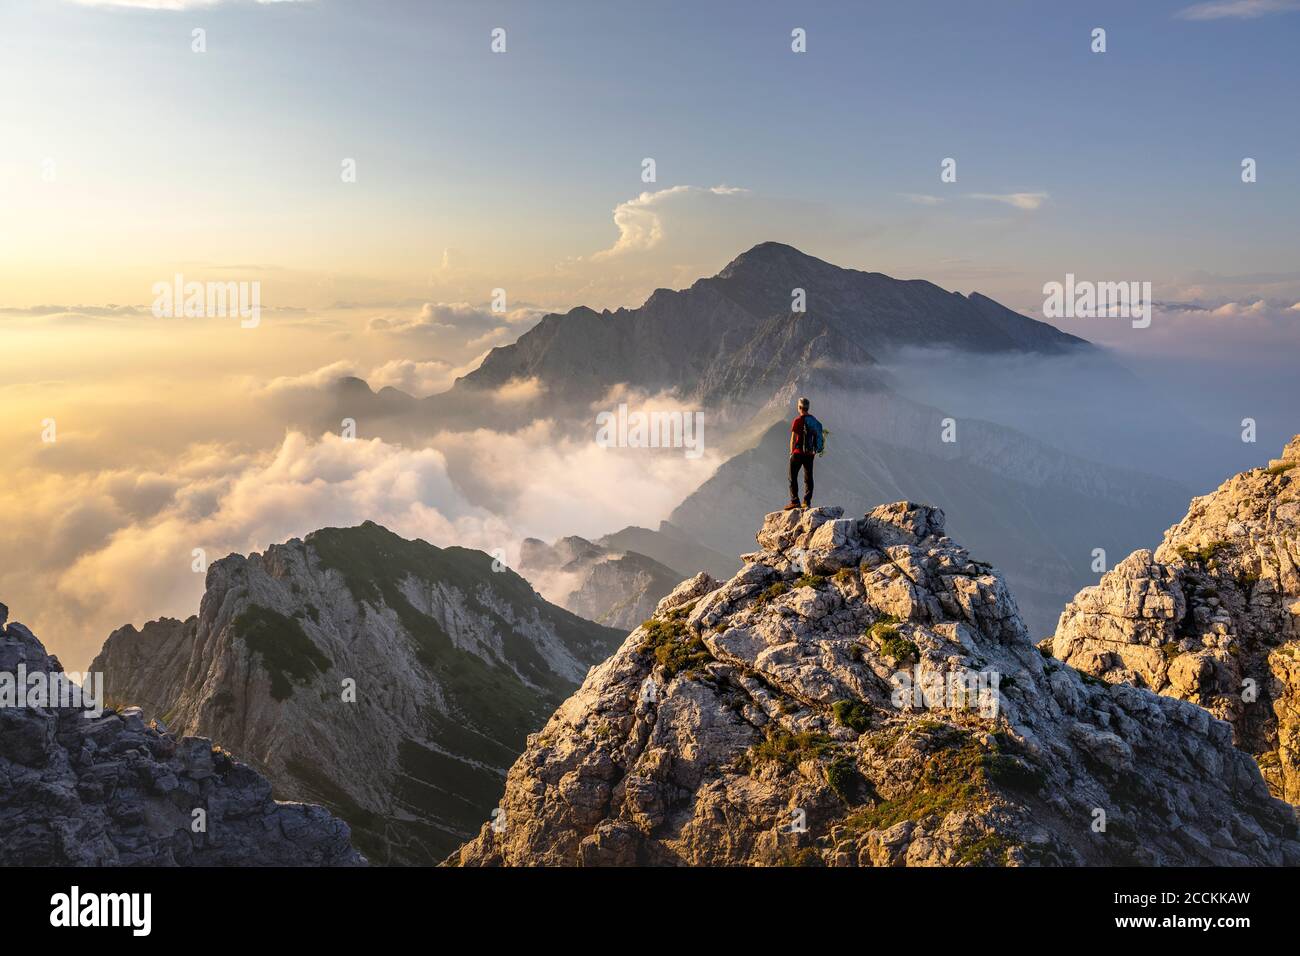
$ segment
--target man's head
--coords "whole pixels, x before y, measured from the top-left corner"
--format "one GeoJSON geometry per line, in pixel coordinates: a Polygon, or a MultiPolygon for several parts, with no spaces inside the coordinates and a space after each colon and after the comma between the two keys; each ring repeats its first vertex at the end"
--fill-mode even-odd
{"type": "Polygon", "coordinates": [[[800,414],[807,414],[810,409],[810,402],[808,398],[804,397],[800,397],[797,403],[797,407],[800,414]]]}

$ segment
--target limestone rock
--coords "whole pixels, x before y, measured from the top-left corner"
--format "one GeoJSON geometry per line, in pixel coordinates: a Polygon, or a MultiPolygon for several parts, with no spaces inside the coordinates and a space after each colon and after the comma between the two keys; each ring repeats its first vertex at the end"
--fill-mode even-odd
{"type": "Polygon", "coordinates": [[[1056,658],[1111,683],[1129,683],[1198,704],[1232,725],[1237,744],[1255,756],[1274,794],[1300,804],[1300,568],[1300,436],[1296,436],[1267,469],[1256,469],[1232,477],[1211,494],[1194,499],[1184,519],[1168,531],[1156,552],[1136,551],[1104,575],[1098,584],[1080,591],[1063,613],[1050,647],[1056,658]]]}
{"type": "Polygon", "coordinates": [[[1000,574],[947,537],[941,510],[899,501],[852,520],[833,507],[768,514],[742,570],[722,584],[704,577],[682,585],[559,708],[507,774],[502,814],[448,860],[459,865],[857,865],[864,866],[1086,864],[1300,864],[1294,809],[1271,796],[1252,759],[1232,746],[1231,729],[1195,705],[1124,685],[1108,685],[1048,659],[1032,644],[1000,574]],[[837,551],[838,570],[822,575],[807,566],[808,555],[837,551]]]}
{"type": "Polygon", "coordinates": [[[322,803],[351,824],[354,842],[373,864],[436,863],[490,817],[506,770],[533,733],[595,663],[611,654],[623,635],[547,603],[518,575],[481,552],[404,539],[371,522],[355,528],[325,529],[248,556],[232,555],[211,564],[199,613],[185,622],[163,619],[138,630],[128,626],[111,635],[91,669],[103,672],[110,703],[137,705],[181,734],[202,734],[239,754],[271,779],[279,796],[322,803]]]}
{"type": "MultiPolygon", "coordinates": [[[[21,705],[0,707],[0,864],[31,866],[156,866],[160,865],[237,866],[355,866],[365,862],[351,845],[349,827],[320,806],[274,801],[270,782],[204,738],[174,736],[144,722],[138,709],[108,710],[95,719],[76,706],[32,706],[25,698],[21,705]]],[[[63,670],[29,630],[0,616],[0,672],[13,679],[19,674],[59,675],[63,670]]]]}

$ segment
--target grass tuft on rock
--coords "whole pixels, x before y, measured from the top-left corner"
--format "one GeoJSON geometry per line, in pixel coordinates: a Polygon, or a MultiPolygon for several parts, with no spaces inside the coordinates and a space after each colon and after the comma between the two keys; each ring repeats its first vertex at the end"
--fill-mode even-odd
{"type": "Polygon", "coordinates": [[[782,728],[769,726],[764,740],[750,748],[748,755],[751,768],[771,763],[778,765],[784,771],[792,770],[805,760],[821,758],[834,750],[835,741],[827,735],[809,732],[791,733],[782,728]]]}
{"type": "Polygon", "coordinates": [[[837,723],[861,734],[871,728],[871,708],[863,702],[844,699],[835,701],[832,705],[832,713],[837,723]]]}
{"type": "Polygon", "coordinates": [[[1210,562],[1218,551],[1229,543],[1225,540],[1218,539],[1195,547],[1184,544],[1175,547],[1175,552],[1184,562],[1205,565],[1210,562]]]}
{"type": "Polygon", "coordinates": [[[697,667],[713,659],[702,639],[690,630],[682,616],[670,616],[663,618],[652,618],[642,624],[644,635],[638,649],[640,653],[650,655],[664,668],[666,676],[670,679],[682,671],[697,667]]]}
{"type": "Polygon", "coordinates": [[[882,654],[898,663],[906,663],[920,661],[920,652],[918,646],[901,635],[900,628],[901,620],[892,615],[884,614],[867,629],[864,636],[877,644],[882,654]]]}
{"type": "Polygon", "coordinates": [[[907,743],[920,748],[925,755],[924,764],[914,787],[893,797],[857,811],[846,820],[846,825],[854,832],[885,829],[905,820],[919,821],[931,816],[944,816],[956,810],[979,808],[991,802],[995,788],[1026,793],[1036,792],[1046,780],[1045,773],[1020,756],[1001,752],[998,736],[985,745],[971,732],[933,720],[885,732],[868,739],[868,744],[878,752],[888,752],[907,743]]]}

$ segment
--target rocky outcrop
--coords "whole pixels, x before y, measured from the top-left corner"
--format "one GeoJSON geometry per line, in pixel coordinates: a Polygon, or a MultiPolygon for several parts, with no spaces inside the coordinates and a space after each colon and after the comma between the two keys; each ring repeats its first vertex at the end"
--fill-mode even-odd
{"type": "MultiPolygon", "coordinates": [[[[109,866],[166,865],[235,866],[356,865],[364,862],[350,844],[348,826],[320,806],[274,801],[270,781],[204,738],[175,736],[158,723],[145,724],[138,707],[92,716],[87,707],[35,705],[61,703],[58,697],[33,701],[26,692],[21,702],[0,705],[0,864],[32,866],[109,866]]],[[[12,691],[57,681],[63,669],[28,629],[17,623],[4,624],[8,613],[0,604],[0,677],[12,691]]]]}
{"type": "Polygon", "coordinates": [[[961,418],[955,443],[941,441],[948,412],[914,403],[885,390],[862,391],[832,387],[822,369],[808,371],[805,383],[774,401],[768,427],[757,446],[732,457],[672,512],[672,520],[715,548],[737,554],[747,549],[750,532],[774,503],[786,500],[783,477],[776,465],[788,452],[791,407],[797,394],[815,395],[814,412],[833,432],[826,456],[817,460],[815,501],[834,501],[859,514],[883,500],[943,500],[948,507],[953,535],[1002,570],[1017,599],[1023,619],[1037,639],[1051,634],[1064,604],[1095,577],[1089,565],[1092,548],[1102,546],[1111,554],[1124,554],[1149,542],[1178,517],[1191,493],[1187,486],[1078,458],[997,424],[961,418]]]}
{"type": "Polygon", "coordinates": [[[580,616],[626,632],[650,616],[659,600],[687,575],[635,551],[617,551],[576,536],[569,536],[549,545],[539,539],[529,538],[522,541],[519,570],[539,591],[551,595],[556,603],[580,616]]]}
{"type": "Polygon", "coordinates": [[[682,583],[549,720],[509,771],[501,812],[448,861],[462,865],[799,864],[869,865],[1184,864],[1298,864],[1295,810],[1271,797],[1252,758],[1232,746],[1231,728],[1192,704],[1128,686],[1106,684],[1044,657],[1032,644],[999,572],[973,558],[945,534],[941,510],[900,501],[851,520],[834,507],[768,514],[741,571],[722,585],[704,573],[682,583]]]}
{"type": "Polygon", "coordinates": [[[371,522],[355,528],[325,529],[248,556],[232,555],[210,565],[199,613],[185,622],[166,619],[112,634],[91,669],[103,672],[110,701],[137,703],[180,733],[202,733],[242,756],[270,778],[278,796],[321,802],[351,824],[354,841],[372,863],[434,863],[476,830],[496,802],[506,770],[534,731],[595,663],[606,658],[624,636],[547,603],[520,576],[481,552],[408,541],[371,522]]]}
{"type": "Polygon", "coordinates": [[[1082,590],[1064,610],[1050,647],[1055,656],[1074,667],[1112,683],[1127,683],[1196,703],[1233,725],[1236,743],[1256,756],[1273,793],[1300,804],[1300,470],[1300,436],[1296,436],[1270,465],[1234,476],[1210,494],[1193,500],[1185,518],[1167,532],[1156,552],[1136,551],[1103,576],[1097,585],[1082,590]]]}

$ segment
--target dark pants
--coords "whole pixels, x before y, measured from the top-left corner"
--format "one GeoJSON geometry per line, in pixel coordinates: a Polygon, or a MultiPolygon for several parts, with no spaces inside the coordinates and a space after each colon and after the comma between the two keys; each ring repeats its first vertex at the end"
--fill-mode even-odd
{"type": "Polygon", "coordinates": [[[806,507],[811,505],[814,487],[813,470],[815,455],[808,453],[795,453],[790,456],[789,463],[789,479],[790,501],[795,502],[799,501],[798,486],[798,478],[800,467],[804,472],[806,492],[803,498],[803,503],[806,507]]]}

